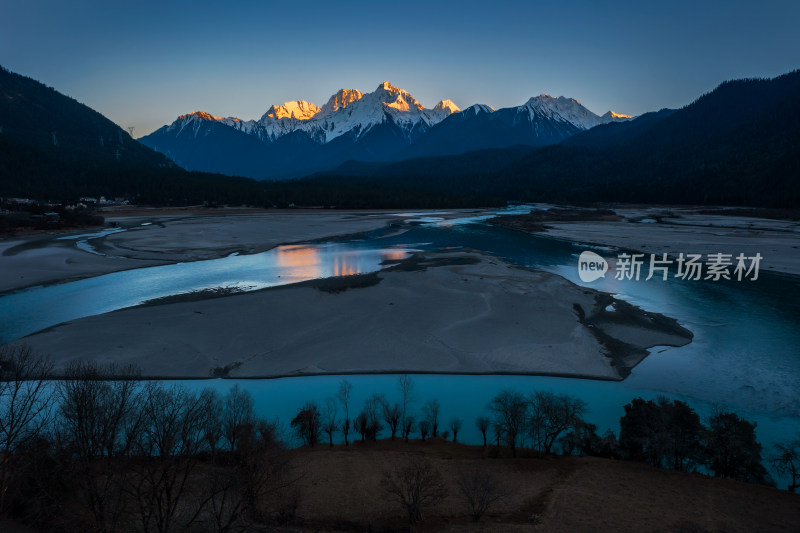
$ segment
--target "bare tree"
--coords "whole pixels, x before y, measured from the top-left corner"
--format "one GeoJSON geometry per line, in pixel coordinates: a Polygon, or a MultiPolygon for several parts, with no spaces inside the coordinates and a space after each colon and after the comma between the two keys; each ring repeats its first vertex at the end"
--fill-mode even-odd
{"type": "Polygon", "coordinates": [[[409,375],[403,374],[398,379],[398,383],[401,394],[401,407],[402,411],[401,418],[401,426],[405,431],[406,425],[407,427],[406,421],[408,414],[409,405],[413,402],[413,395],[414,385],[413,381],[409,375]]]}
{"type": "Polygon", "coordinates": [[[494,422],[497,433],[498,442],[502,438],[512,451],[512,456],[516,456],[516,448],[518,440],[524,430],[528,405],[524,397],[519,392],[508,390],[504,390],[494,397],[489,405],[489,409],[494,413],[494,422]]]}
{"type": "Polygon", "coordinates": [[[485,448],[487,444],[487,432],[490,427],[491,423],[490,419],[487,417],[478,417],[476,420],[476,426],[482,434],[483,440],[483,447],[485,448]]]}
{"type": "Polygon", "coordinates": [[[224,403],[222,398],[219,393],[211,389],[204,389],[204,393],[206,394],[208,399],[207,406],[208,411],[205,420],[205,425],[203,432],[205,443],[212,457],[216,455],[219,444],[223,437],[223,421],[224,403]]]}
{"type": "Polygon", "coordinates": [[[422,521],[422,510],[436,506],[447,496],[447,489],[442,474],[429,462],[421,459],[417,459],[394,471],[384,471],[381,483],[383,490],[390,500],[396,501],[407,512],[410,526],[422,521]]]}
{"type": "Polygon", "coordinates": [[[236,384],[230,390],[226,396],[223,414],[223,433],[231,451],[236,451],[238,433],[243,426],[252,424],[256,417],[254,410],[254,401],[251,394],[247,391],[241,388],[236,384]]]}
{"type": "Polygon", "coordinates": [[[415,418],[410,415],[406,417],[404,425],[402,430],[404,439],[406,443],[408,442],[410,435],[415,429],[415,418]]]}
{"type": "Polygon", "coordinates": [[[790,492],[794,492],[800,485],[800,438],[791,442],[779,443],[775,445],[775,452],[772,459],[773,466],[779,474],[788,476],[792,479],[787,488],[790,492]]]}
{"type": "Polygon", "coordinates": [[[315,402],[309,402],[307,401],[295,417],[290,424],[291,426],[304,443],[313,447],[319,440],[321,425],[319,410],[315,402]]]}
{"type": "Polygon", "coordinates": [[[344,419],[341,426],[346,446],[349,446],[349,441],[348,439],[350,427],[350,413],[349,408],[352,390],[352,384],[346,380],[342,380],[337,395],[338,400],[342,403],[345,411],[344,419]]]}
{"type": "Polygon", "coordinates": [[[368,436],[374,441],[376,441],[378,434],[382,431],[383,427],[381,423],[383,411],[383,407],[386,402],[385,398],[379,394],[373,394],[366,400],[364,410],[367,416],[368,422],[368,436]]]}
{"type": "Polygon", "coordinates": [[[322,420],[322,429],[328,436],[329,446],[333,448],[333,437],[339,428],[339,423],[337,417],[337,408],[336,401],[332,398],[326,398],[325,411],[322,420]]]}
{"type": "Polygon", "coordinates": [[[429,434],[431,429],[431,425],[429,420],[425,419],[420,421],[417,425],[421,438],[422,442],[424,442],[429,434]]]}
{"type": "Polygon", "coordinates": [[[577,419],[569,431],[558,439],[561,449],[562,454],[569,455],[576,453],[580,455],[596,455],[599,453],[601,438],[596,434],[597,426],[586,422],[581,419],[577,419]]]}
{"type": "Polygon", "coordinates": [[[207,504],[209,496],[200,495],[191,482],[193,474],[198,467],[197,455],[203,449],[205,441],[204,429],[207,425],[209,406],[214,398],[210,391],[204,391],[199,394],[191,393],[181,386],[166,388],[152,381],[145,388],[146,392],[142,403],[143,421],[135,449],[136,460],[130,462],[125,478],[128,492],[135,499],[139,519],[143,530],[165,533],[177,528],[186,528],[195,523],[207,504]]]}
{"type": "MultiPolygon", "coordinates": [[[[207,400],[204,422],[203,435],[204,446],[209,452],[209,461],[198,476],[198,497],[203,499],[205,506],[198,520],[204,520],[216,532],[226,532],[236,530],[243,530],[245,523],[242,513],[243,501],[237,494],[238,482],[230,467],[230,454],[218,454],[218,446],[223,437],[223,424],[224,400],[218,392],[210,389],[204,389],[207,400]]],[[[239,435],[243,433],[240,428],[239,435]]]]}
{"type": "Polygon", "coordinates": [[[139,436],[143,419],[141,386],[138,380],[139,372],[135,367],[100,366],[92,362],[78,362],[68,366],[58,386],[59,417],[56,432],[57,441],[63,448],[72,468],[71,474],[77,488],[76,495],[86,508],[92,520],[91,529],[98,531],[115,531],[124,511],[123,481],[125,477],[114,458],[129,455],[139,436]]]}
{"type": "Polygon", "coordinates": [[[9,461],[4,505],[7,514],[24,523],[35,525],[38,531],[65,530],[73,523],[75,505],[65,510],[64,495],[72,489],[70,470],[65,464],[48,426],[40,431],[31,433],[19,443],[9,461]]]}
{"type": "Polygon", "coordinates": [[[498,449],[501,444],[501,439],[503,438],[504,434],[503,426],[495,421],[492,425],[492,430],[494,437],[495,445],[498,449]]]}
{"type": "Polygon", "coordinates": [[[218,533],[234,531],[245,531],[247,527],[245,504],[242,487],[237,476],[232,471],[232,467],[213,460],[203,471],[204,476],[200,481],[204,484],[205,492],[209,495],[205,511],[200,517],[208,524],[207,529],[218,533]]]}
{"type": "Polygon", "coordinates": [[[472,516],[475,521],[479,521],[482,516],[498,501],[507,496],[508,492],[504,489],[496,477],[487,469],[476,467],[460,472],[457,483],[460,495],[469,508],[472,516]]]}
{"type": "Polygon", "coordinates": [[[232,464],[229,460],[213,461],[202,471],[201,481],[206,485],[202,493],[205,508],[199,519],[205,520],[206,528],[220,533],[249,530],[253,523],[262,523],[267,520],[268,514],[280,511],[286,494],[292,494],[298,478],[294,473],[289,456],[284,453],[284,447],[278,436],[277,424],[256,418],[252,423],[241,426],[238,434],[237,447],[232,464]]]}
{"type": "Polygon", "coordinates": [[[250,522],[259,523],[265,522],[271,514],[279,514],[286,507],[288,498],[290,507],[294,499],[294,489],[299,477],[294,471],[289,455],[285,454],[283,444],[278,437],[277,425],[257,418],[253,423],[243,427],[235,456],[234,474],[224,492],[211,502],[214,516],[220,517],[222,525],[230,522],[238,516],[246,516],[250,522]]]}
{"type": "Polygon", "coordinates": [[[457,442],[457,435],[461,428],[463,424],[463,420],[455,417],[449,421],[449,427],[452,432],[453,436],[453,442],[457,442]]]}
{"type": "Polygon", "coordinates": [[[438,433],[440,406],[439,401],[435,399],[427,402],[423,407],[423,415],[430,425],[432,433],[432,437],[437,437],[438,433]]]}
{"type": "Polygon", "coordinates": [[[536,391],[531,396],[529,401],[530,409],[529,427],[534,441],[534,445],[538,450],[550,453],[554,444],[561,435],[573,427],[585,412],[586,406],[582,400],[565,395],[559,395],[546,391],[536,391]]]}
{"type": "Polygon", "coordinates": [[[385,401],[383,404],[383,419],[388,424],[391,434],[391,440],[395,440],[396,433],[401,420],[402,412],[401,407],[396,403],[392,405],[385,401]]]}
{"type": "Polygon", "coordinates": [[[37,437],[46,425],[52,396],[52,388],[47,381],[52,371],[52,364],[49,360],[36,356],[28,345],[12,346],[0,346],[0,514],[5,510],[5,500],[12,463],[19,446],[25,441],[37,437]]]}
{"type": "Polygon", "coordinates": [[[354,420],[354,428],[361,436],[361,440],[363,443],[366,439],[366,437],[369,433],[370,429],[369,417],[366,411],[362,411],[354,420]]]}

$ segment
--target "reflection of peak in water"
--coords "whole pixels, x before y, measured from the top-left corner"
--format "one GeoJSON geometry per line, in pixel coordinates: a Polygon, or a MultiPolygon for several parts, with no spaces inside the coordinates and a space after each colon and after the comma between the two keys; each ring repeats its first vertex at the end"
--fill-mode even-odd
{"type": "Polygon", "coordinates": [[[382,261],[399,261],[404,259],[409,255],[405,250],[401,250],[387,250],[381,253],[382,261]]]}
{"type": "Polygon", "coordinates": [[[335,257],[333,263],[333,276],[345,276],[359,274],[361,273],[361,269],[357,262],[351,254],[343,254],[335,257]]]}
{"type": "Polygon", "coordinates": [[[276,265],[281,268],[290,269],[293,277],[310,279],[314,278],[323,277],[319,247],[311,245],[285,245],[277,248],[275,256],[276,265]]]}
{"type": "Polygon", "coordinates": [[[319,263],[319,252],[318,247],[309,245],[285,245],[277,248],[276,258],[279,266],[286,267],[290,267],[314,265],[319,263]]]}

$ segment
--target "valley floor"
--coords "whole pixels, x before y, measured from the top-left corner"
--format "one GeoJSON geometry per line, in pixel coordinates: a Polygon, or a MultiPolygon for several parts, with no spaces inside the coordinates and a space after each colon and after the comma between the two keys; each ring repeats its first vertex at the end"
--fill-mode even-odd
{"type": "MultiPolygon", "coordinates": [[[[538,374],[623,379],[654,345],[684,345],[692,335],[669,319],[645,312],[588,289],[583,289],[558,276],[516,268],[479,253],[464,251],[457,254],[427,254],[391,271],[354,278],[340,286],[314,282],[219,298],[169,301],[76,320],[25,338],[34,348],[53,357],[57,365],[84,358],[139,364],[145,376],[165,377],[254,377],[338,373],[411,372],[538,374]]],[[[411,215],[397,212],[344,212],[332,211],[228,214],[222,209],[216,215],[139,213],[108,220],[127,230],[88,241],[97,254],[80,249],[62,234],[0,241],[0,292],[145,266],[223,257],[235,252],[256,253],[280,244],[381,229],[411,215]]],[[[658,252],[671,249],[688,253],[762,253],[762,270],[800,275],[800,224],[790,221],[700,214],[691,210],[628,207],[615,210],[625,218],[619,221],[548,223],[547,234],[559,238],[658,252]]],[[[449,211],[444,217],[471,216],[475,211],[449,211]]]]}

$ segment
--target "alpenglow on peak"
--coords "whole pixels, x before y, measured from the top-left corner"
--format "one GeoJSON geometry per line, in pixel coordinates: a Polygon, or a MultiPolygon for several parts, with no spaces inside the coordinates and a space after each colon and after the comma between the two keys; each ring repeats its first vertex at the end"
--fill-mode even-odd
{"type": "Polygon", "coordinates": [[[451,100],[447,99],[438,102],[434,107],[434,111],[438,111],[445,112],[447,115],[461,111],[461,109],[454,103],[451,100]]]}
{"type": "Polygon", "coordinates": [[[319,113],[320,108],[312,103],[301,100],[297,101],[289,101],[285,102],[281,105],[272,105],[265,115],[278,119],[287,118],[294,118],[300,120],[307,120],[319,113]]]}
{"type": "Polygon", "coordinates": [[[364,96],[362,92],[356,89],[341,89],[331,96],[326,104],[322,106],[320,115],[324,115],[335,112],[346,107],[364,96]]]}
{"type": "Polygon", "coordinates": [[[620,120],[631,119],[634,117],[631,115],[617,113],[610,109],[607,113],[601,117],[605,119],[616,120],[614,119],[620,120]]]}
{"type": "Polygon", "coordinates": [[[450,99],[441,99],[431,107],[425,107],[409,92],[388,81],[383,81],[370,92],[342,88],[332,94],[322,106],[301,99],[272,105],[259,120],[244,120],[233,117],[222,118],[202,111],[186,115],[141,140],[145,144],[170,156],[187,168],[260,178],[293,177],[331,168],[349,159],[382,162],[404,157],[422,157],[459,154],[466,151],[511,146],[545,146],[557,143],[581,131],[609,122],[631,120],[628,116],[613,112],[598,116],[573,98],[541,94],[528,99],[524,104],[495,110],[487,105],[475,104],[462,110],[450,99]],[[238,155],[229,162],[231,152],[238,155]],[[323,146],[335,142],[330,148],[323,146]]]}

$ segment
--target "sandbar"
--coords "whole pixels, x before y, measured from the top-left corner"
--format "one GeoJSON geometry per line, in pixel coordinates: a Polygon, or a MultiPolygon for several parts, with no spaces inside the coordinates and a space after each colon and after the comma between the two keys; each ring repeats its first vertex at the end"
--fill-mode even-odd
{"type": "Polygon", "coordinates": [[[38,352],[51,356],[58,369],[76,360],[89,359],[104,363],[135,363],[145,376],[163,378],[256,377],[356,373],[398,373],[407,372],[491,374],[504,373],[566,376],[621,380],[648,354],[648,347],[686,345],[693,336],[673,319],[646,312],[609,295],[578,286],[557,275],[517,267],[477,251],[419,253],[378,273],[322,280],[209,299],[169,300],[64,323],[23,339],[38,352]]]}

